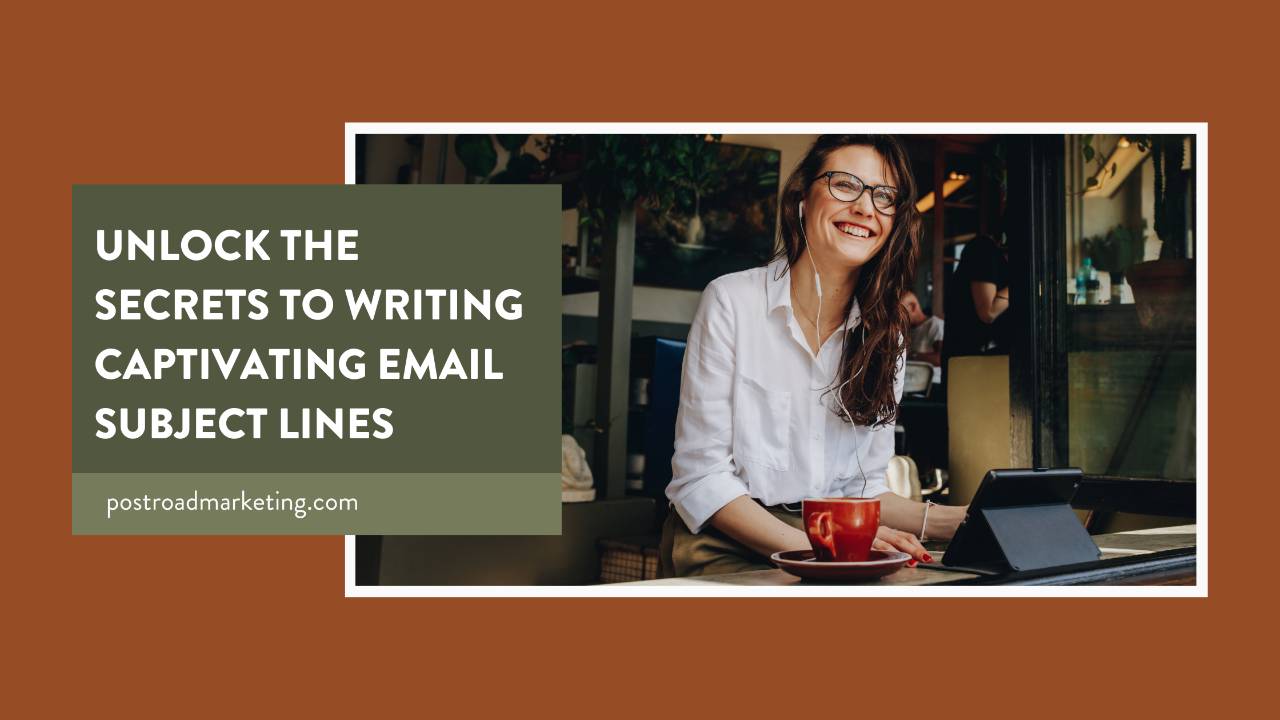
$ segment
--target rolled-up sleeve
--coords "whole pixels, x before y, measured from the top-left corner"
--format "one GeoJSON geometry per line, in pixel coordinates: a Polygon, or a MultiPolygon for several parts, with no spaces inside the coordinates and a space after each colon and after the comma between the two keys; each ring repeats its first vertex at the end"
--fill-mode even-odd
{"type": "Polygon", "coordinates": [[[733,312],[717,282],[712,282],[704,292],[690,330],[683,366],[672,463],[672,480],[666,489],[667,496],[692,533],[698,533],[715,513],[735,498],[748,493],[747,485],[738,475],[732,452],[733,424],[733,393],[735,360],[733,312]]]}

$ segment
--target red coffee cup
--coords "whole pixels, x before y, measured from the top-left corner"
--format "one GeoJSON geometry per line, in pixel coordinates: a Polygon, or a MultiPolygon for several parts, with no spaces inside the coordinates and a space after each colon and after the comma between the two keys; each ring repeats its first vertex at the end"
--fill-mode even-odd
{"type": "Polygon", "coordinates": [[[804,499],[803,504],[803,518],[806,531],[817,561],[862,562],[867,560],[879,526],[880,504],[878,498],[827,498],[823,499],[804,499]]]}

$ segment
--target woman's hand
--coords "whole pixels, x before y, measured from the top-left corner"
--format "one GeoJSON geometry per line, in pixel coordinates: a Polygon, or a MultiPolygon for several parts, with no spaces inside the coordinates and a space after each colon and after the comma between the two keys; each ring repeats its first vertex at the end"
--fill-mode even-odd
{"type": "Polygon", "coordinates": [[[882,525],[878,529],[876,538],[872,544],[872,549],[885,552],[901,551],[911,556],[908,566],[913,566],[918,562],[933,562],[932,558],[915,535],[882,525]]]}

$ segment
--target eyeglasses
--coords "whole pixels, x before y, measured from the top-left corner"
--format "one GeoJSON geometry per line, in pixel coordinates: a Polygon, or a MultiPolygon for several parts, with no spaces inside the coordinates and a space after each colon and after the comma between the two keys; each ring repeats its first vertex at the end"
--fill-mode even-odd
{"type": "Polygon", "coordinates": [[[839,171],[829,171],[815,178],[815,182],[822,177],[826,179],[829,192],[833,198],[839,201],[851,203],[857,201],[865,191],[871,190],[872,204],[884,215],[894,215],[898,208],[900,197],[898,188],[887,185],[868,185],[860,178],[850,173],[839,171]]]}

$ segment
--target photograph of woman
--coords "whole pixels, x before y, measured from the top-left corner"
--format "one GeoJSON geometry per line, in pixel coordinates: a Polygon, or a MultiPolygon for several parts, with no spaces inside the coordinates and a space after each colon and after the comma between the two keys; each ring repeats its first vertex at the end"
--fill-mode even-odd
{"type": "Polygon", "coordinates": [[[915,561],[932,562],[923,540],[950,540],[966,508],[915,502],[889,492],[885,471],[894,452],[894,425],[903,390],[903,371],[911,321],[898,300],[911,286],[919,254],[921,219],[915,207],[916,187],[905,151],[894,137],[877,135],[828,135],[819,137],[786,182],[781,195],[780,246],[769,265],[721,276],[706,286],[689,335],[682,376],[671,480],[666,492],[673,508],[663,530],[661,559],[667,576],[708,575],[770,568],[769,556],[776,551],[809,549],[800,511],[804,498],[878,498],[881,524],[872,549],[906,551],[915,561]]]}

